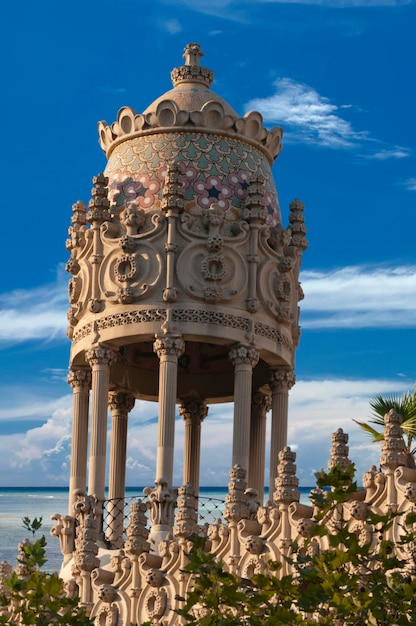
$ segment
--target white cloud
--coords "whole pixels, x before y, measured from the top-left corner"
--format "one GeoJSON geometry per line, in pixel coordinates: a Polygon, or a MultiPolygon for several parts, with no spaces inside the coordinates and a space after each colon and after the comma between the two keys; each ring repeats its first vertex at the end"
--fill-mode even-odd
{"type": "MultiPolygon", "coordinates": [[[[374,395],[405,392],[412,388],[413,381],[399,377],[394,379],[351,379],[299,380],[290,393],[289,420],[289,442],[297,452],[298,475],[303,485],[313,485],[313,472],[325,467],[328,459],[332,433],[340,427],[350,434],[350,459],[357,464],[357,479],[373,464],[378,464],[379,450],[352,420],[366,420],[370,414],[368,402],[374,395]]],[[[30,429],[23,435],[4,436],[0,440],[0,474],[2,484],[40,485],[55,484],[65,485],[68,481],[69,469],[71,424],[71,403],[69,397],[57,399],[55,409],[51,410],[46,423],[41,427],[30,429]]],[[[207,485],[226,485],[231,464],[233,421],[233,404],[210,405],[209,414],[202,426],[201,471],[201,483],[207,485]]],[[[147,415],[155,415],[155,403],[139,402],[130,415],[129,422],[127,457],[127,484],[140,486],[153,484],[155,477],[155,467],[157,436],[157,424],[145,420],[141,425],[136,422],[137,412],[147,415]]],[[[179,485],[182,481],[184,425],[182,419],[177,419],[175,437],[175,463],[174,482],[179,485]]],[[[269,465],[269,452],[266,456],[266,472],[269,465]]],[[[108,441],[110,439],[111,418],[109,419],[108,441]]]]}
{"type": "Polygon", "coordinates": [[[411,151],[407,148],[400,146],[395,146],[393,147],[380,150],[371,155],[363,155],[367,158],[371,158],[380,160],[397,159],[407,158],[411,155],[411,151]]]}
{"type": "Polygon", "coordinates": [[[252,5],[263,4],[294,4],[314,6],[321,6],[336,9],[341,9],[354,7],[358,8],[377,7],[396,7],[411,4],[413,0],[241,0],[238,2],[231,0],[210,0],[210,3],[203,0],[164,0],[166,4],[185,7],[204,14],[207,14],[226,19],[238,21],[247,21],[247,17],[242,11],[242,9],[249,9],[252,5]]]}
{"type": "Polygon", "coordinates": [[[180,23],[177,19],[172,18],[167,20],[163,23],[164,29],[170,34],[174,35],[179,33],[182,32],[182,27],[180,23]]]}
{"type": "Polygon", "coordinates": [[[414,178],[410,178],[402,181],[401,180],[399,184],[406,189],[410,191],[416,191],[416,177],[412,177],[414,178]]]}
{"type": "Polygon", "coordinates": [[[0,295],[0,343],[21,342],[36,339],[52,339],[65,336],[67,325],[66,311],[68,304],[67,286],[63,276],[59,275],[56,282],[48,285],[44,285],[31,290],[17,290],[0,295]]]}
{"type": "Polygon", "coordinates": [[[326,271],[304,271],[301,276],[303,290],[306,298],[302,304],[302,324],[303,328],[397,328],[416,328],[416,266],[404,266],[393,268],[357,266],[326,271]]]}
{"type": "Polygon", "coordinates": [[[368,138],[366,133],[354,131],[350,123],[339,115],[340,108],[348,108],[349,105],[338,106],[330,102],[328,98],[322,96],[310,86],[296,81],[290,78],[280,78],[274,82],[275,92],[271,97],[253,99],[245,105],[246,111],[257,110],[261,113],[266,123],[286,125],[293,134],[298,139],[308,143],[331,147],[351,147],[359,141],[368,138]]]}
{"type": "Polygon", "coordinates": [[[260,0],[260,2],[267,4],[291,4],[314,5],[335,8],[362,7],[380,7],[378,6],[393,7],[411,4],[413,0],[260,0]]]}

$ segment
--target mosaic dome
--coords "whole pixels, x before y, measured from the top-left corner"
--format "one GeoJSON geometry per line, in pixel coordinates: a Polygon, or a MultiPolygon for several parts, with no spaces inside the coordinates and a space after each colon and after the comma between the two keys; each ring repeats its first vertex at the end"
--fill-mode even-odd
{"type": "Polygon", "coordinates": [[[115,210],[133,203],[139,208],[153,212],[160,210],[164,182],[168,166],[175,162],[181,166],[185,189],[185,211],[196,216],[214,203],[223,210],[226,222],[231,223],[240,219],[240,214],[251,179],[260,177],[264,180],[268,223],[272,227],[281,222],[277,193],[270,167],[281,150],[282,128],[264,129],[261,113],[251,112],[241,117],[219,96],[210,89],[214,74],[208,69],[200,66],[201,51],[198,44],[189,44],[184,51],[185,64],[171,71],[173,89],[156,99],[141,115],[128,106],[119,111],[117,121],[110,126],[105,122],[99,122],[100,143],[108,158],[105,174],[109,179],[109,196],[115,210]]]}

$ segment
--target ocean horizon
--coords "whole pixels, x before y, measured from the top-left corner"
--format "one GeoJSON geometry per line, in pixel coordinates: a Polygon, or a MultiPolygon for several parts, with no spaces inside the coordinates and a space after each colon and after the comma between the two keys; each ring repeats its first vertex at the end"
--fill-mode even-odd
{"type": "MultiPolygon", "coordinates": [[[[56,513],[64,515],[68,514],[68,487],[0,487],[0,562],[5,561],[16,567],[17,550],[18,544],[26,538],[32,538],[23,525],[22,518],[27,517],[31,520],[42,517],[42,529],[35,535],[35,539],[44,534],[47,542],[46,554],[48,560],[44,568],[48,571],[59,571],[62,561],[62,555],[60,551],[59,540],[49,533],[55,522],[50,517],[56,513]]],[[[228,486],[200,486],[200,511],[201,523],[210,522],[221,515],[222,504],[228,491],[228,486]]],[[[136,498],[144,499],[143,487],[128,486],[125,490],[126,501],[130,501],[136,498]]],[[[314,487],[298,487],[302,503],[308,504],[310,491],[314,487]]],[[[267,489],[264,496],[267,501],[267,489]]]]}

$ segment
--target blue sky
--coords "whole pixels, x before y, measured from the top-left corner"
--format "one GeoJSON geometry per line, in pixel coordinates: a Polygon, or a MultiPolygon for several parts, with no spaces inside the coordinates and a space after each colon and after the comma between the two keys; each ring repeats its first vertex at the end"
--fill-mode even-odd
{"type": "MultiPolygon", "coordinates": [[[[213,88],[241,114],[254,108],[263,114],[266,126],[281,125],[284,129],[284,148],[274,168],[285,227],[289,202],[297,196],[304,202],[310,248],[305,252],[301,280],[305,294],[301,318],[303,331],[296,364],[297,383],[290,395],[289,443],[297,450],[298,475],[303,485],[313,484],[313,472],[327,464],[331,432],[341,427],[350,434],[350,456],[357,464],[358,478],[378,457],[378,450],[351,420],[369,417],[368,401],[374,394],[409,391],[415,382],[416,304],[415,211],[416,207],[415,48],[416,1],[412,0],[242,0],[238,2],[223,0],[90,0],[67,2],[16,0],[0,7],[3,32],[0,47],[3,61],[0,106],[2,125],[2,222],[0,310],[0,485],[67,485],[71,402],[71,393],[66,381],[70,345],[66,337],[67,282],[65,245],[73,201],[89,201],[92,176],[105,168],[105,158],[98,145],[96,125],[99,120],[113,122],[120,107],[127,104],[141,113],[152,101],[170,88],[170,69],[181,64],[184,45],[195,40],[205,53],[203,64],[216,72],[213,88]]],[[[127,477],[130,485],[153,484],[156,435],[156,406],[139,402],[130,418],[127,477]]],[[[202,484],[226,484],[230,458],[232,420],[230,406],[212,407],[203,427],[202,484]]],[[[175,480],[181,482],[182,424],[178,420],[175,480]]]]}

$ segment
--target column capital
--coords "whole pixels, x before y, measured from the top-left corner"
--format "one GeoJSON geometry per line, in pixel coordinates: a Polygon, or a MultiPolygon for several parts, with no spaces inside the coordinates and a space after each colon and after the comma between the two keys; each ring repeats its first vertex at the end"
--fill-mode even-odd
{"type": "Polygon", "coordinates": [[[291,389],[295,383],[296,379],[295,375],[292,368],[285,366],[283,367],[275,368],[270,371],[269,384],[273,392],[281,390],[282,391],[287,391],[291,389]]]}
{"type": "Polygon", "coordinates": [[[85,358],[91,368],[95,365],[106,365],[110,366],[116,357],[116,353],[112,350],[103,346],[98,346],[86,351],[85,358]]]}
{"type": "Polygon", "coordinates": [[[191,422],[195,421],[200,424],[206,417],[208,413],[208,408],[204,400],[197,400],[193,398],[188,399],[182,399],[181,404],[179,408],[179,413],[185,422],[191,422]]]}
{"type": "Polygon", "coordinates": [[[86,367],[71,367],[67,378],[68,384],[72,387],[73,391],[78,389],[84,391],[88,391],[91,387],[91,371],[86,367]]]}
{"type": "Polygon", "coordinates": [[[262,412],[262,413],[266,413],[270,410],[272,406],[272,402],[270,394],[259,391],[256,391],[252,396],[252,404],[254,408],[262,412]]]}
{"type": "Polygon", "coordinates": [[[117,411],[127,414],[132,410],[135,404],[135,399],[133,395],[129,392],[117,390],[109,392],[109,406],[112,412],[117,411]]]}
{"type": "Polygon", "coordinates": [[[156,336],[153,346],[154,352],[156,352],[159,359],[163,356],[175,356],[178,358],[182,355],[185,349],[185,343],[182,337],[178,335],[173,335],[162,337],[156,336]]]}
{"type": "Polygon", "coordinates": [[[258,362],[260,353],[257,349],[252,346],[247,346],[240,344],[229,350],[229,357],[232,362],[234,367],[241,364],[250,365],[253,369],[258,362]]]}

